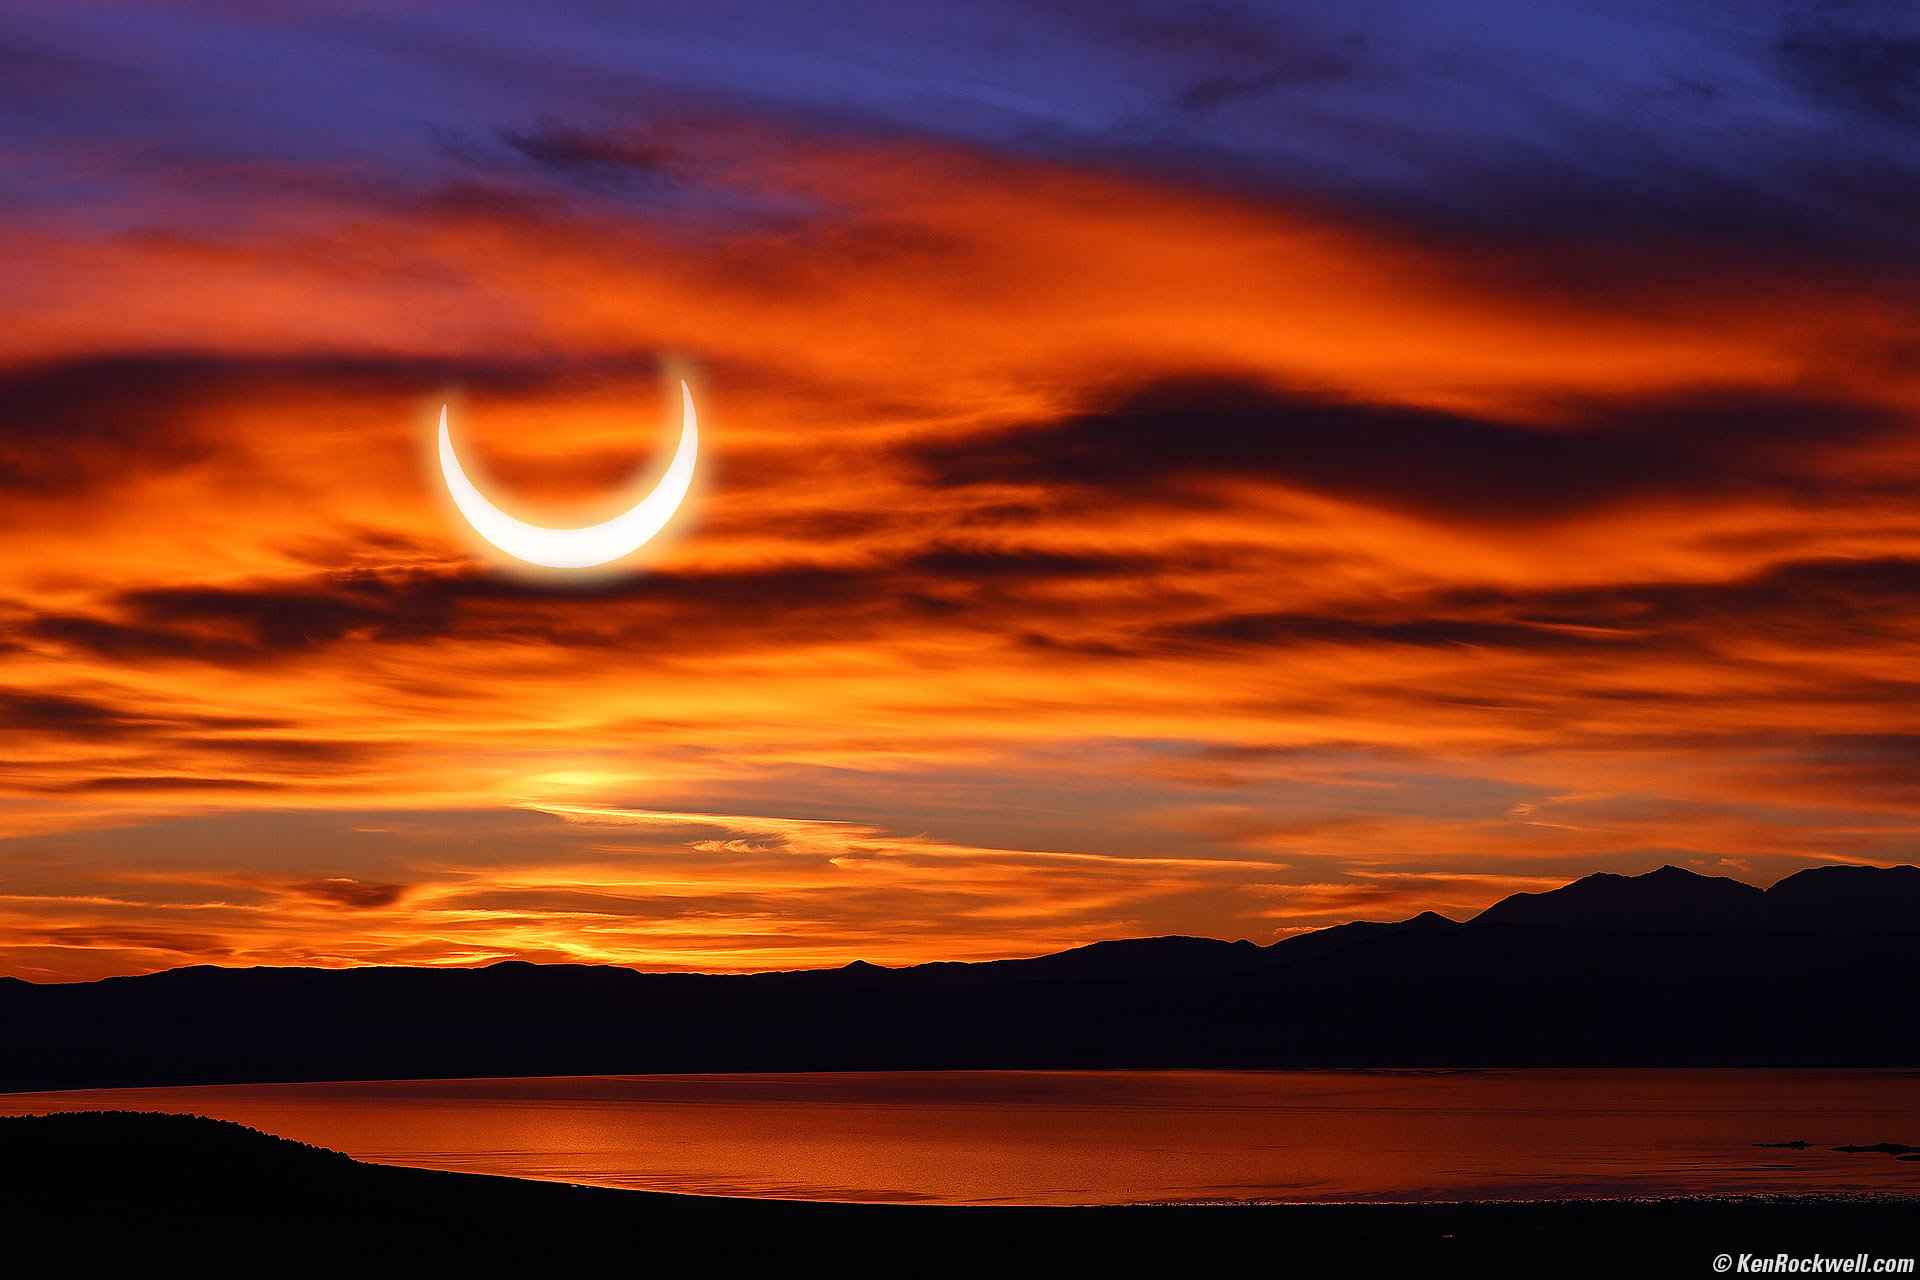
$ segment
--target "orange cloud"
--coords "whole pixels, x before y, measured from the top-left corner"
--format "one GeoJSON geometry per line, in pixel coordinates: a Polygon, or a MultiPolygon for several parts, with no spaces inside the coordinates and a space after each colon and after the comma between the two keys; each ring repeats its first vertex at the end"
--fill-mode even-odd
{"type": "Polygon", "coordinates": [[[182,963],[467,963],[504,956],[732,968],[1013,955],[1133,932],[1274,933],[1373,912],[1476,909],[1511,886],[1678,859],[1775,875],[1815,858],[1912,858],[1920,796],[1909,779],[1920,576],[1914,371],[1887,343],[1914,321],[1911,299],[1842,265],[1737,263],[1656,244],[1473,246],[1254,199],[918,144],[833,145],[716,128],[689,183],[741,213],[691,224],[586,197],[527,199],[504,178],[420,200],[350,187],[287,195],[250,229],[97,237],[40,224],[14,225],[0,371],[0,710],[9,748],[0,798],[11,972],[75,977],[182,963]],[[661,441],[659,352],[693,362],[704,427],[701,487],[646,574],[572,589],[498,573],[460,534],[421,455],[434,408],[454,396],[475,457],[522,509],[593,520],[661,441]],[[311,821],[354,847],[265,836],[311,821]],[[219,847],[176,850],[171,833],[205,822],[219,847]]]}

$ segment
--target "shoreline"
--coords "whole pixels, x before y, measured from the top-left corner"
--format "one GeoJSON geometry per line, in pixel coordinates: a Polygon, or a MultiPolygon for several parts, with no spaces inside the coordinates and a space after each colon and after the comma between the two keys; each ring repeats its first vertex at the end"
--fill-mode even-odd
{"type": "Polygon", "coordinates": [[[1635,1071],[1447,1072],[1451,1082],[1429,1088],[1429,1072],[1260,1071],[882,1073],[877,1084],[835,1073],[797,1083],[791,1073],[621,1077],[210,1085],[0,1095],[0,1113],[181,1112],[235,1122],[397,1167],[750,1202],[1053,1207],[1457,1206],[1684,1202],[1787,1203],[1920,1195],[1920,1162],[1897,1156],[1914,1108],[1906,1072],[1786,1073],[1705,1071],[1708,1082],[1621,1083],[1635,1071]],[[1645,1101],[1672,1096],[1713,1103],[1678,1136],[1645,1101]],[[732,1144],[724,1156],[703,1159],[692,1152],[715,1141],[732,1144]],[[532,1131],[519,1119],[531,1103],[543,1118],[532,1131]],[[961,1149],[943,1148],[958,1126],[968,1135],[961,1149]],[[1351,1115],[1328,1103],[1365,1102],[1351,1115]],[[1087,1100],[1113,1103],[1082,1114],[1087,1100]]]}
{"type": "MultiPolygon", "coordinates": [[[[0,1082],[0,1099],[41,1094],[104,1093],[133,1090],[170,1090],[254,1087],[283,1088],[392,1084],[479,1084],[542,1080],[616,1079],[620,1080],[901,1076],[1033,1076],[1311,1075],[1439,1077],[1505,1074],[1557,1074],[1598,1073],[1608,1075],[1693,1073],[1719,1075],[1839,1073],[1920,1079],[1920,1066],[1904,1064],[1771,1062],[1735,1064],[1590,1062],[1369,1065],[1345,1064],[1269,1065],[1225,1064],[1119,1065],[1048,1064],[1044,1065],[938,1065],[934,1066],[705,1068],[655,1071],[597,1070],[518,1074],[362,1075],[281,1076],[245,1073],[222,1079],[140,1078],[109,1082],[37,1084],[29,1087],[0,1082]]],[[[1758,1143],[1762,1146],[1787,1146],[1791,1143],[1758,1143]]]]}
{"type": "Polygon", "coordinates": [[[369,1163],[220,1120],[142,1112],[68,1112],[0,1119],[0,1186],[15,1241],[85,1240],[91,1257],[104,1250],[131,1258],[246,1256],[292,1243],[328,1257],[426,1248],[435,1260],[544,1259],[666,1244],[709,1248],[730,1262],[820,1261],[842,1269],[897,1273],[919,1263],[1001,1265],[1014,1258],[1178,1265],[1310,1264],[1318,1267],[1444,1263],[1594,1273],[1630,1266],[1647,1274],[1702,1275],[1721,1253],[1910,1257],[1920,1248],[1920,1195],[1886,1192],[1739,1194],[1629,1199],[1285,1202],[1232,1200],[1065,1206],[866,1203],[681,1194],[369,1163]]]}

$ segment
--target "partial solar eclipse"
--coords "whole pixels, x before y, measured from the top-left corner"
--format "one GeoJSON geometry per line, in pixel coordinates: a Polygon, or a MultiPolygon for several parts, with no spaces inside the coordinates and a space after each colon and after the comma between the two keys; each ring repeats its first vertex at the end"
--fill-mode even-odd
{"type": "Polygon", "coordinates": [[[637,550],[664,529],[689,490],[697,455],[697,419],[690,391],[683,380],[683,430],[676,452],[664,476],[652,491],[632,508],[605,522],[579,528],[557,529],[527,523],[508,515],[483,495],[467,476],[453,448],[444,404],[439,425],[439,457],[445,484],[458,509],[481,537],[505,554],[532,564],[555,569],[581,569],[609,564],[637,550]]]}

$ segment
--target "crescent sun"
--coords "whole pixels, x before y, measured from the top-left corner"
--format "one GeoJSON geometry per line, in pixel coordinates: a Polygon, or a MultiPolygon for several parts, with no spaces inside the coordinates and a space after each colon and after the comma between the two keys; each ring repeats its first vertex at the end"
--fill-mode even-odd
{"type": "Polygon", "coordinates": [[[697,419],[690,391],[683,380],[683,429],[676,452],[664,476],[650,493],[627,511],[605,522],[579,528],[557,529],[522,522],[499,509],[469,480],[453,448],[443,404],[438,434],[439,458],[447,489],[463,516],[488,543],[516,559],[549,568],[574,569],[604,565],[624,557],[648,542],[664,528],[688,492],[697,457],[697,419]]]}

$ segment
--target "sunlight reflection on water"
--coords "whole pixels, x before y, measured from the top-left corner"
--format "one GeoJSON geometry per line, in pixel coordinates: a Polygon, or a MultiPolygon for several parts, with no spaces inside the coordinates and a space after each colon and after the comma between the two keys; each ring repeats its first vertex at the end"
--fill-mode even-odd
{"type": "Polygon", "coordinates": [[[0,1095],[0,1114],[112,1108],[190,1112],[229,1120],[378,1162],[662,1191],[832,1200],[1058,1204],[1191,1200],[1366,1200],[1497,1199],[1830,1191],[1920,1192],[1920,1162],[1828,1150],[1838,1144],[1920,1140],[1920,1072],[1813,1070],[1504,1070],[1459,1072],[936,1072],[594,1077],[218,1086],[0,1095]],[[1803,1152],[1751,1145],[1792,1140],[1815,1144],[1803,1152]]]}

